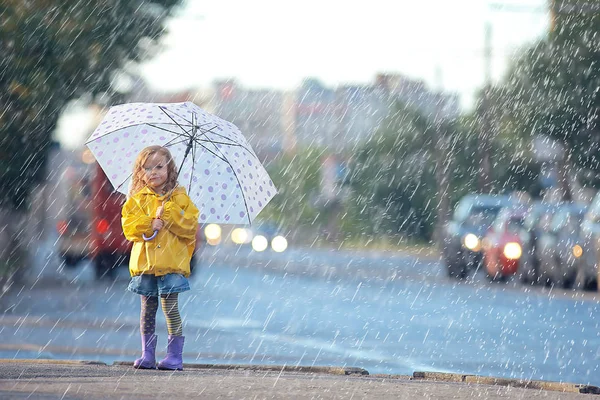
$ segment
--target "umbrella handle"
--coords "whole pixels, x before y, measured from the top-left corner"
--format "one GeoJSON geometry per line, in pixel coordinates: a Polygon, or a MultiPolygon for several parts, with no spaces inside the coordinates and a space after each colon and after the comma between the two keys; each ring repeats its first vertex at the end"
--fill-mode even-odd
{"type": "Polygon", "coordinates": [[[155,238],[158,232],[157,230],[154,230],[154,232],[150,237],[146,237],[144,233],[143,232],[142,237],[145,241],[149,241],[155,238]]]}
{"type": "MultiPolygon", "coordinates": [[[[142,233],[142,237],[144,240],[145,241],[149,241],[155,238],[158,232],[158,230],[154,230],[153,234],[149,237],[146,237],[144,233],[142,233]]],[[[157,218],[160,219],[160,217],[157,218]]],[[[164,201],[163,204],[164,206],[164,201]]]]}

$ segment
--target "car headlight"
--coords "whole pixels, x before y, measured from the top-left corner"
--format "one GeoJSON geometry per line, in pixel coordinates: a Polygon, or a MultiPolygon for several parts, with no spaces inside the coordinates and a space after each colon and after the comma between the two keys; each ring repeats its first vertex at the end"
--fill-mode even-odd
{"type": "Polygon", "coordinates": [[[252,233],[249,229],[243,228],[236,228],[232,231],[231,236],[231,240],[236,244],[245,244],[250,243],[250,242],[252,238],[252,233]]]}
{"type": "Polygon", "coordinates": [[[213,246],[219,244],[221,240],[221,233],[222,231],[220,226],[216,224],[210,224],[206,226],[204,230],[206,239],[208,244],[213,245],[213,246]]]}
{"type": "Polygon", "coordinates": [[[572,251],[573,255],[577,258],[581,257],[583,254],[583,248],[579,244],[575,244],[577,245],[574,245],[572,251]]]}
{"type": "Polygon", "coordinates": [[[276,252],[282,252],[286,250],[288,245],[288,243],[285,237],[278,235],[272,239],[271,244],[272,249],[276,252]]]}
{"type": "Polygon", "coordinates": [[[463,242],[465,246],[466,247],[471,250],[475,251],[479,251],[481,247],[481,244],[479,239],[475,234],[469,233],[464,237],[463,242]]]}
{"type": "Polygon", "coordinates": [[[268,240],[262,235],[256,235],[252,240],[252,247],[254,251],[261,252],[267,249],[268,245],[268,240]]]}
{"type": "Polygon", "coordinates": [[[504,246],[504,250],[503,252],[506,258],[511,259],[518,259],[521,257],[522,253],[522,249],[520,245],[520,244],[513,242],[509,242],[504,246]]]}

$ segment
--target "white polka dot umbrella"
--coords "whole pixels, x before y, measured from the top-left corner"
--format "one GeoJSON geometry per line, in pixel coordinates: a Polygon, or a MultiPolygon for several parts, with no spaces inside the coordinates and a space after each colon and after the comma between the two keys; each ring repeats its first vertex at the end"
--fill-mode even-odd
{"type": "Polygon", "coordinates": [[[178,182],[186,188],[192,200],[200,210],[200,223],[210,223],[250,224],[257,215],[277,192],[270,178],[251,147],[235,125],[205,111],[191,102],[178,103],[133,103],[114,106],[110,108],[100,124],[86,143],[116,190],[127,195],[135,160],[141,149],[151,145],[160,145],[169,149],[179,169],[178,182]]]}

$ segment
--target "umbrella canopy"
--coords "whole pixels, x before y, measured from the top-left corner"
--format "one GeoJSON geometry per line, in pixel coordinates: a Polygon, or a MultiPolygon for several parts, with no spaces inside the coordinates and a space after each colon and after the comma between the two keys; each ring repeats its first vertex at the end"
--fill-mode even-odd
{"type": "Polygon", "coordinates": [[[200,223],[210,223],[250,224],[277,192],[272,181],[251,147],[238,128],[233,124],[207,112],[191,102],[178,103],[129,103],[111,107],[86,144],[116,190],[127,195],[135,160],[140,151],[148,146],[159,145],[169,149],[179,170],[178,183],[185,187],[193,202],[200,210],[200,223]]]}

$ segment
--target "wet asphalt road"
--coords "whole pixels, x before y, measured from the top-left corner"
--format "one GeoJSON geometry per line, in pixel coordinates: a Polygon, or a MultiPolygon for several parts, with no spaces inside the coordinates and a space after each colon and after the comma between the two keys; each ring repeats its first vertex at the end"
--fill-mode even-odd
{"type": "MultiPolygon", "coordinates": [[[[200,268],[192,278],[192,291],[182,294],[180,302],[186,340],[183,360],[187,362],[298,365],[351,366],[363,368],[372,373],[410,374],[417,370],[448,372],[600,385],[600,341],[596,319],[599,309],[595,294],[524,288],[515,282],[489,284],[480,275],[465,283],[447,280],[443,267],[437,260],[418,256],[317,250],[292,250],[281,255],[219,248],[206,250],[200,261],[200,268]]],[[[81,269],[61,274],[61,280],[41,281],[10,292],[0,299],[0,358],[37,358],[82,359],[110,362],[137,358],[139,346],[139,298],[125,290],[128,281],[125,273],[114,282],[92,280],[89,266],[82,265],[81,269]]],[[[158,318],[159,348],[166,346],[166,327],[160,311],[158,318]]]]}

